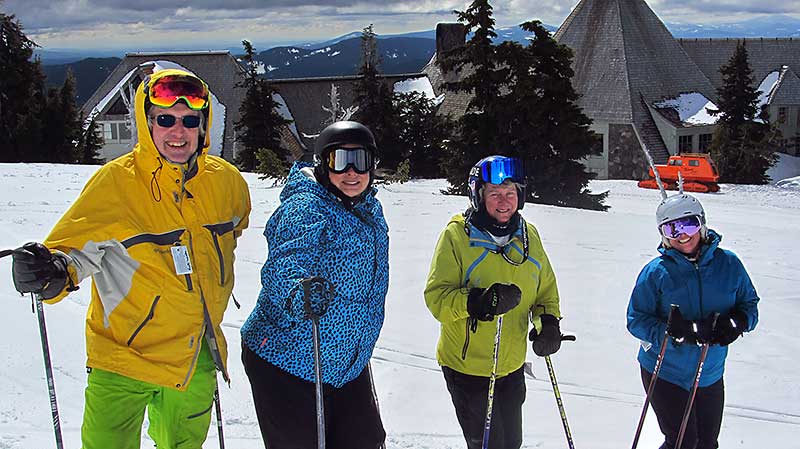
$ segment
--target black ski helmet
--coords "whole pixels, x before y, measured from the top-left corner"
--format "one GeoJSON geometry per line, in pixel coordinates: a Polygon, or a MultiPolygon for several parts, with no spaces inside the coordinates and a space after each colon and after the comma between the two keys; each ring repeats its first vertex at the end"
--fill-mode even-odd
{"type": "Polygon", "coordinates": [[[342,145],[351,144],[359,145],[371,152],[374,160],[377,152],[377,147],[374,136],[366,126],[354,121],[338,121],[326,127],[315,140],[314,150],[316,161],[314,172],[315,177],[320,184],[340,198],[348,209],[362,200],[370,189],[374,180],[374,164],[369,173],[369,182],[364,192],[356,198],[349,198],[330,182],[328,166],[326,159],[330,151],[342,145]]]}
{"type": "Polygon", "coordinates": [[[314,151],[317,161],[317,167],[321,167],[323,172],[327,172],[327,167],[325,163],[320,163],[326,159],[328,149],[345,144],[354,144],[359,145],[371,151],[374,159],[377,148],[374,136],[370,130],[365,126],[355,121],[338,121],[326,127],[315,140],[314,151]]]}

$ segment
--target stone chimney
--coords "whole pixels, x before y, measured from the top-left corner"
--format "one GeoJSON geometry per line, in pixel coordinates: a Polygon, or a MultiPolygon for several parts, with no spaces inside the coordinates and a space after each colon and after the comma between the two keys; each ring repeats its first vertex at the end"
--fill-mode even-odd
{"type": "Polygon", "coordinates": [[[464,45],[467,33],[466,28],[462,23],[438,23],[436,29],[436,53],[440,56],[453,49],[464,45]]]}

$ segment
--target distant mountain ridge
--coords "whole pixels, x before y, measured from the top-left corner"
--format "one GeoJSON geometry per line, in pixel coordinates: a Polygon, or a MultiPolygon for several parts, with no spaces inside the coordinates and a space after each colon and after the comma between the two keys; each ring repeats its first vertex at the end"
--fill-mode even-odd
{"type": "MultiPolygon", "coordinates": [[[[264,66],[264,76],[271,79],[351,75],[357,73],[360,62],[361,31],[356,31],[319,43],[302,43],[292,46],[278,46],[258,53],[255,58],[264,66]]],[[[777,38],[800,38],[800,19],[784,15],[773,15],[760,17],[741,22],[720,24],[691,24],[665,23],[675,38],[777,38]]],[[[71,67],[78,81],[77,95],[80,103],[86,100],[120,61],[125,52],[120,52],[119,57],[94,57],[81,59],[79,50],[49,52],[41,48],[35,53],[42,59],[48,86],[59,86],[63,81],[67,68],[71,67]],[[59,61],[55,66],[47,61],[59,61]]],[[[435,51],[435,29],[392,35],[378,35],[378,48],[383,59],[382,70],[386,74],[416,73],[429,61],[435,51]]],[[[497,37],[494,42],[511,40],[524,43],[529,34],[517,26],[496,28],[497,37]]],[[[545,28],[553,33],[558,27],[545,24],[545,28]]],[[[242,51],[237,47],[228,48],[234,55],[242,51]]]]}

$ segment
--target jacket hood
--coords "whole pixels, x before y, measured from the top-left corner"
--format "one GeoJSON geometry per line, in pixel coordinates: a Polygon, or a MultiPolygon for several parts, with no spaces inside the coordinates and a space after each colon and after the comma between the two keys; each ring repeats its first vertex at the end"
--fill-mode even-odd
{"type": "MultiPolygon", "coordinates": [[[[175,75],[197,77],[192,73],[184,70],[176,69],[164,69],[156,72],[148,76],[141,82],[137,88],[135,96],[135,111],[136,125],[138,141],[133,152],[148,158],[155,157],[167,161],[158,151],[155,145],[149,128],[147,124],[147,111],[145,110],[146,100],[145,87],[150,85],[155,81],[166,76],[175,75]]],[[[208,152],[210,145],[210,135],[209,128],[213,118],[210,100],[207,109],[203,111],[205,118],[205,135],[203,139],[199,144],[200,148],[196,151],[196,162],[198,171],[202,171],[205,161],[205,156],[208,152]]]]}

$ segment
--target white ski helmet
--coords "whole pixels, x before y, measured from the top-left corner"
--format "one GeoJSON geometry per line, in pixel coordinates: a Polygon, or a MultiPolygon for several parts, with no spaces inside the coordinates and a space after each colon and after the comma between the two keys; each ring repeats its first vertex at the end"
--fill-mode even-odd
{"type": "MultiPolygon", "coordinates": [[[[680,193],[675,195],[669,196],[661,201],[657,208],[656,215],[657,227],[661,236],[661,225],[679,218],[694,216],[698,217],[701,225],[701,236],[704,241],[707,236],[706,218],[704,209],[698,199],[686,193],[680,193]]],[[[667,247],[670,246],[667,238],[662,236],[662,240],[667,247]]]]}

